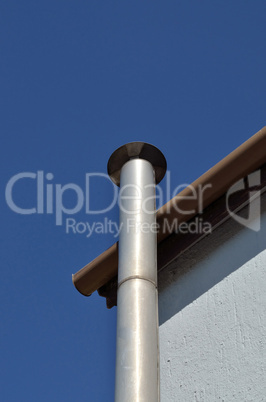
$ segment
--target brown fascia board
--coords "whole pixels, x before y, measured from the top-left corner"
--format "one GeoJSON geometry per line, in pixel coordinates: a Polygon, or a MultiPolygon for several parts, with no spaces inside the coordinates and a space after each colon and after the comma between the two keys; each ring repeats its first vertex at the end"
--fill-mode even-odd
{"type": "MultiPolygon", "coordinates": [[[[176,219],[179,224],[189,221],[199,213],[198,197],[201,191],[202,197],[202,210],[208,207],[220,197],[236,182],[240,179],[246,176],[266,163],[266,125],[258,132],[227,156],[172,199],[157,211],[157,222],[159,226],[158,237],[158,253],[160,253],[160,243],[171,235],[170,230],[162,230],[165,218],[168,222],[167,228],[174,227],[173,223],[176,219]]],[[[80,293],[86,296],[90,295],[116,277],[118,272],[118,242],[112,246],[76,273],[72,275],[73,284],[80,293]]]]}

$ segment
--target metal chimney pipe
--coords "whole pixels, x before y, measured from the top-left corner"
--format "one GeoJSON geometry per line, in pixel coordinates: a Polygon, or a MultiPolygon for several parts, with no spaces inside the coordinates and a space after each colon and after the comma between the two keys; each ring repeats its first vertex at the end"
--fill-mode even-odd
{"type": "Polygon", "coordinates": [[[133,142],[125,145],[116,150],[111,156],[108,163],[108,172],[113,182],[120,186],[120,225],[118,279],[117,314],[116,382],[115,387],[115,402],[158,402],[160,398],[159,389],[159,357],[158,334],[158,303],[157,280],[157,245],[155,184],[162,179],[166,171],[166,161],[162,153],[154,146],[141,142],[133,142]]]}

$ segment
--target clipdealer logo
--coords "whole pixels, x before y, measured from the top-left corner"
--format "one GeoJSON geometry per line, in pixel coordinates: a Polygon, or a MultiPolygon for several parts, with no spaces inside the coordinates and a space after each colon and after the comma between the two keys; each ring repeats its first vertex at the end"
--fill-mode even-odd
{"type": "MultiPolygon", "coordinates": [[[[55,214],[55,226],[61,226],[65,223],[67,233],[84,234],[89,238],[93,233],[100,234],[112,234],[117,238],[121,229],[117,223],[107,219],[106,215],[117,204],[123,210],[123,200],[130,198],[136,200],[141,198],[140,189],[133,185],[128,185],[118,191],[118,187],[112,182],[107,174],[101,173],[85,173],[85,190],[75,183],[60,184],[54,182],[54,174],[42,171],[35,172],[22,172],[12,176],[6,184],[5,197],[8,207],[15,213],[24,215],[43,214],[55,214]],[[111,198],[102,201],[107,205],[101,209],[92,209],[90,199],[92,188],[92,179],[105,180],[112,186],[112,191],[108,193],[111,198]],[[36,189],[31,205],[24,207],[20,206],[18,195],[14,196],[17,184],[21,192],[21,185],[25,185],[25,181],[32,181],[36,189]],[[80,222],[72,217],[83,210],[86,214],[102,216],[102,220],[96,220],[92,222],[80,222]],[[75,204],[71,208],[67,207],[70,193],[75,199],[75,204]],[[131,186],[130,196],[126,195],[126,189],[131,186]]],[[[205,192],[211,189],[211,184],[195,187],[186,183],[176,187],[172,193],[170,189],[170,172],[168,171],[165,177],[165,195],[161,187],[157,184],[155,197],[158,209],[165,204],[167,200],[175,198],[175,202],[171,204],[179,214],[186,215],[197,214],[198,218],[196,225],[188,222],[180,223],[177,219],[172,222],[168,222],[167,215],[170,211],[166,211],[166,217],[163,223],[162,231],[186,233],[211,233],[211,224],[202,220],[201,215],[203,211],[203,201],[205,192]],[[189,208],[193,199],[194,210],[189,208]],[[184,193],[180,193],[185,188],[189,190],[184,193]],[[180,199],[186,202],[179,203],[180,199]]],[[[231,218],[246,227],[255,231],[260,231],[260,193],[258,189],[261,182],[261,173],[259,169],[231,186],[226,194],[226,208],[231,218]],[[236,211],[231,211],[229,200],[230,196],[244,190],[248,190],[249,217],[245,218],[238,215],[236,211]]],[[[146,200],[140,207],[146,212],[146,200]]],[[[125,211],[130,215],[137,211],[125,211]]],[[[157,226],[148,230],[158,230],[157,226]]],[[[129,225],[129,230],[132,230],[132,225],[129,225]]]]}
{"type": "Polygon", "coordinates": [[[240,224],[254,231],[259,232],[261,225],[261,192],[259,188],[261,184],[261,172],[262,171],[258,170],[248,175],[246,178],[241,179],[232,185],[227,192],[226,197],[226,208],[232,218],[240,224]],[[234,194],[247,189],[248,193],[248,199],[247,203],[249,210],[248,217],[246,218],[240,216],[235,212],[231,211],[229,204],[229,197],[234,194]]]}

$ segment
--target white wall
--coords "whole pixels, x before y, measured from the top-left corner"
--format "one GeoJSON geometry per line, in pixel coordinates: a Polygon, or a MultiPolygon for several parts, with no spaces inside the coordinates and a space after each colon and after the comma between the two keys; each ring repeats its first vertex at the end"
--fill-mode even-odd
{"type": "Polygon", "coordinates": [[[172,401],[188,402],[245,401],[266,401],[266,248],[266,209],[264,204],[261,231],[256,232],[243,228],[232,220],[224,224],[209,237],[199,243],[180,257],[159,275],[159,305],[161,372],[161,402],[172,401]]]}

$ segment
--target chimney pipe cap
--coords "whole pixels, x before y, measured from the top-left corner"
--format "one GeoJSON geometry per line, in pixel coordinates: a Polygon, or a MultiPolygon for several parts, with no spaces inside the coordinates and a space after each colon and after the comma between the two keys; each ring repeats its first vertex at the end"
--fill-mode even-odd
{"type": "Polygon", "coordinates": [[[163,154],[159,149],[152,145],[144,142],[132,142],[124,145],[120,147],[114,151],[109,159],[108,163],[107,168],[108,173],[111,179],[116,185],[120,186],[120,173],[122,168],[125,163],[132,159],[136,159],[137,158],[146,160],[150,162],[154,168],[156,184],[158,184],[163,178],[165,174],[167,169],[167,165],[166,160],[163,154]]]}

